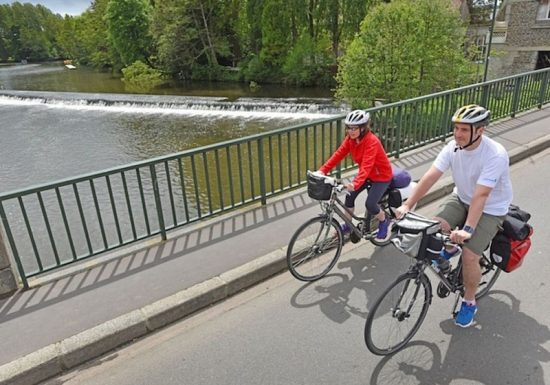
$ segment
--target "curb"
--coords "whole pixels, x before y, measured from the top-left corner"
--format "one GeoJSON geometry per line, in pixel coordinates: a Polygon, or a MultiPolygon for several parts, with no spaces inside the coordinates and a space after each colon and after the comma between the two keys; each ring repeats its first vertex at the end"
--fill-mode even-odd
{"type": "MultiPolygon", "coordinates": [[[[15,360],[0,367],[0,385],[34,385],[100,356],[121,346],[186,317],[286,270],[286,246],[234,269],[165,298],[48,346],[15,360]]],[[[532,142],[509,151],[510,164],[514,164],[550,147],[550,134],[532,142]]],[[[439,181],[418,203],[418,207],[424,206],[447,195],[454,186],[450,176],[439,181]]]]}

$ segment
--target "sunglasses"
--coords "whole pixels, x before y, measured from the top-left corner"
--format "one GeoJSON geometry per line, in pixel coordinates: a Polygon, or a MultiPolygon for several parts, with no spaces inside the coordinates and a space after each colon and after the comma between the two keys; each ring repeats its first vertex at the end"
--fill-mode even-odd
{"type": "Polygon", "coordinates": [[[360,129],[362,127],[360,126],[346,126],[346,129],[350,131],[355,131],[360,129]]]}

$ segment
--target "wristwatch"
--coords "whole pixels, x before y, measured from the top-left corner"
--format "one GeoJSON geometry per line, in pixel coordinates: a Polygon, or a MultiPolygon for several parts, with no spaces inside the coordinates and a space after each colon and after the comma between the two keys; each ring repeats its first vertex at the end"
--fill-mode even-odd
{"type": "Polygon", "coordinates": [[[475,230],[475,228],[468,225],[466,225],[461,229],[463,230],[469,233],[469,234],[473,234],[475,230]]]}

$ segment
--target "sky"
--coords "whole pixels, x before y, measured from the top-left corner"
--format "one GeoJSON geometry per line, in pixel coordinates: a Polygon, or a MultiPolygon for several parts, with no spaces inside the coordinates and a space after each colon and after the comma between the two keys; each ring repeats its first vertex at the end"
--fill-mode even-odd
{"type": "MultiPolygon", "coordinates": [[[[50,9],[54,13],[58,13],[62,15],[68,14],[69,15],[78,15],[84,12],[91,4],[93,0],[19,0],[20,3],[30,3],[35,5],[40,4],[50,9]]],[[[16,2],[13,0],[0,0],[0,4],[10,4],[16,2]]]]}

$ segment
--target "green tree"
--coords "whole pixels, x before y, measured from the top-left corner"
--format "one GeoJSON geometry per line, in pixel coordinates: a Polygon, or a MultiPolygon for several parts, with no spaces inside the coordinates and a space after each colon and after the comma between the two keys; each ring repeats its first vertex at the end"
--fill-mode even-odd
{"type": "Polygon", "coordinates": [[[139,60],[143,61],[147,61],[151,44],[149,30],[151,7],[149,0],[112,0],[108,2],[105,16],[106,20],[109,39],[114,49],[118,56],[119,61],[122,66],[127,66],[139,60]]]}
{"type": "Polygon", "coordinates": [[[11,10],[9,5],[0,5],[0,60],[4,61],[8,59],[10,55],[10,48],[9,44],[10,34],[9,36],[10,26],[11,10]]]}
{"type": "Polygon", "coordinates": [[[78,61],[86,65],[90,65],[101,68],[113,67],[115,60],[115,54],[108,37],[107,24],[105,17],[107,7],[109,0],[94,0],[90,7],[80,16],[75,19],[75,25],[78,55],[78,61]]]}
{"type": "Polygon", "coordinates": [[[174,74],[183,79],[196,77],[217,78],[220,63],[232,63],[232,56],[230,40],[234,40],[236,33],[229,15],[233,14],[232,6],[239,7],[240,3],[233,0],[216,1],[212,0],[168,0],[155,3],[153,15],[152,33],[155,41],[161,67],[167,72],[174,74]]]}
{"type": "Polygon", "coordinates": [[[330,69],[335,63],[331,49],[331,43],[328,34],[324,34],[324,38],[319,37],[316,43],[308,33],[303,33],[298,40],[287,56],[283,68],[283,72],[288,83],[302,86],[321,85],[331,85],[333,81],[333,75],[330,69]]]}
{"type": "Polygon", "coordinates": [[[353,106],[360,107],[370,106],[377,97],[392,101],[400,100],[454,87],[470,80],[475,71],[471,62],[466,58],[463,46],[465,39],[465,32],[457,10],[446,0],[395,0],[388,4],[380,4],[367,14],[361,25],[360,31],[339,63],[337,79],[338,85],[336,94],[337,98],[349,101],[353,106]]]}

